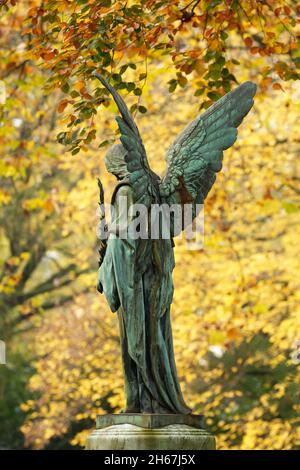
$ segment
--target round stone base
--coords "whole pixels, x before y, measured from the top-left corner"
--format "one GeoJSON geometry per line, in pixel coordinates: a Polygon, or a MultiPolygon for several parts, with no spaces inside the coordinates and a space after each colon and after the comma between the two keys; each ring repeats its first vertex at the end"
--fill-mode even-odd
{"type": "Polygon", "coordinates": [[[130,424],[120,424],[101,429],[97,429],[90,434],[87,440],[86,450],[91,450],[183,450],[214,450],[216,447],[215,437],[204,430],[191,427],[187,425],[169,425],[164,427],[153,429],[144,428],[130,424]]]}

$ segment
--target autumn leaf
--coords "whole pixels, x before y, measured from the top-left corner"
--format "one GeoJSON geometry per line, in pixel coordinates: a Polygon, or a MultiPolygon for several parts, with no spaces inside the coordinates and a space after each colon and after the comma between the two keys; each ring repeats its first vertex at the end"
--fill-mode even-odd
{"type": "Polygon", "coordinates": [[[273,89],[275,90],[279,90],[284,91],[284,90],[280,83],[274,83],[272,86],[273,89]]]}
{"type": "Polygon", "coordinates": [[[65,99],[61,101],[58,106],[58,112],[61,113],[64,111],[69,102],[69,100],[65,99]]]}

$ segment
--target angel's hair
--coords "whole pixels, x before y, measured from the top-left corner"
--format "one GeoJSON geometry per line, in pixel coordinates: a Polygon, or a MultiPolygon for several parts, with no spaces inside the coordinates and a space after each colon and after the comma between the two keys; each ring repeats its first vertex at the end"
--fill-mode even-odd
{"type": "Polygon", "coordinates": [[[108,151],[105,156],[105,163],[107,171],[115,175],[118,179],[122,179],[128,176],[128,172],[126,164],[125,159],[127,152],[122,144],[114,144],[108,151]]]}

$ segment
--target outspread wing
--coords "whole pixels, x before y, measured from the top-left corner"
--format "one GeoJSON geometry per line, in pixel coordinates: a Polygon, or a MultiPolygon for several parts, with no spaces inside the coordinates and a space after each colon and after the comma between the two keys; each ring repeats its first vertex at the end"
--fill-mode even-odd
{"type": "Polygon", "coordinates": [[[111,94],[117,106],[122,117],[116,117],[117,122],[120,130],[121,135],[120,139],[127,152],[125,159],[129,175],[129,179],[133,189],[134,197],[134,203],[139,204],[143,204],[148,207],[153,201],[157,201],[159,197],[159,188],[158,184],[160,180],[158,176],[151,170],[149,166],[145,149],[138,129],[124,101],[117,91],[100,75],[95,72],[95,75],[111,94]]]}
{"type": "Polygon", "coordinates": [[[174,193],[179,193],[182,203],[192,202],[203,203],[216,178],[215,174],[221,170],[222,166],[223,151],[232,146],[237,137],[237,129],[253,105],[253,98],[256,92],[256,85],[250,82],[246,82],[220,99],[204,113],[191,122],[177,138],[167,153],[167,172],[160,186],[160,194],[166,201],[174,193]]]}

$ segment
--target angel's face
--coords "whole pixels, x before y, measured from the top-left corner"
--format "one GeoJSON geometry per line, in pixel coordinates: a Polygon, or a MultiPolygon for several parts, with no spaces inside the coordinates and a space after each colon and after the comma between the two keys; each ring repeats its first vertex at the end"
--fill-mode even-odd
{"type": "Polygon", "coordinates": [[[116,144],[109,149],[105,157],[105,164],[108,172],[112,173],[116,178],[120,180],[125,178],[128,174],[127,168],[125,160],[125,157],[127,153],[126,149],[124,148],[122,144],[116,144]]]}

